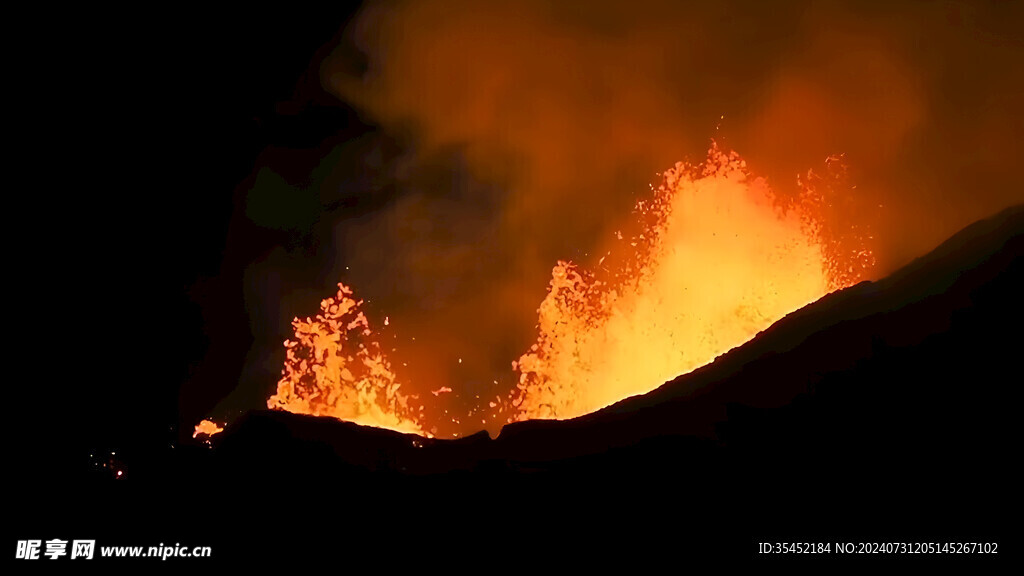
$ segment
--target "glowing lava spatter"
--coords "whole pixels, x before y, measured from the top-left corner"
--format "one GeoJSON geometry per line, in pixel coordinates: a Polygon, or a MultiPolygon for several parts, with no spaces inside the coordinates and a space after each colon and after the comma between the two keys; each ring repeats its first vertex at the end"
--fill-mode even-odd
{"type": "Polygon", "coordinates": [[[208,419],[205,419],[195,426],[193,437],[194,439],[201,435],[208,437],[210,437],[223,431],[223,427],[208,419]]]}
{"type": "MultiPolygon", "coordinates": [[[[503,414],[502,421],[542,418],[571,418],[594,411],[629,396],[645,393],[744,343],[782,317],[834,290],[859,282],[875,263],[867,232],[839,227],[841,201],[848,192],[842,160],[830,157],[826,174],[808,173],[797,198],[779,199],[763,179],[751,177],[737,153],[724,153],[713,143],[706,162],[700,165],[679,164],[663,174],[663,181],[652,197],[637,204],[642,232],[628,238],[617,232],[617,242],[592,272],[567,261],[555,265],[548,294],[538,309],[538,339],[512,366],[520,375],[507,403],[489,402],[493,417],[503,414]]],[[[323,301],[317,318],[293,321],[296,339],[285,342],[288,357],[275,395],[268,400],[268,406],[299,413],[330,416],[363,424],[422,434],[431,424],[424,421],[423,407],[412,410],[414,396],[405,396],[349,288],[340,284],[337,296],[323,301]]]]}
{"type": "Polygon", "coordinates": [[[512,366],[520,372],[515,419],[570,418],[588,413],[630,396],[645,393],[745,342],[785,315],[836,289],[856,282],[873,261],[864,251],[855,268],[846,263],[843,238],[827,234],[811,200],[825,206],[838,183],[828,190],[808,182],[798,200],[785,202],[777,198],[763,179],[752,178],[737,153],[726,154],[713,144],[705,164],[697,166],[678,164],[666,173],[653,201],[641,202],[637,209],[649,223],[643,233],[628,242],[632,256],[606,280],[569,262],[559,262],[554,269],[549,291],[539,310],[538,342],[512,366]]]}
{"type": "MultiPolygon", "coordinates": [[[[841,289],[866,279],[866,275],[876,266],[876,259],[872,246],[874,239],[870,227],[860,220],[866,217],[863,213],[863,203],[849,180],[847,165],[842,155],[833,155],[826,159],[824,173],[809,170],[805,176],[798,178],[800,193],[795,204],[789,202],[789,209],[794,209],[800,214],[806,230],[813,235],[822,250],[831,290],[841,289]]],[[[874,219],[867,217],[868,223],[874,219]]]]}
{"type": "Polygon", "coordinates": [[[404,432],[421,433],[420,413],[413,410],[410,400],[417,398],[400,392],[401,385],[373,335],[366,317],[359,309],[361,302],[352,298],[353,290],[339,283],[337,296],[321,301],[321,312],[314,318],[295,318],[292,323],[295,333],[295,340],[285,340],[286,360],[276,394],[268,399],[268,407],[304,414],[333,417],[365,425],[387,428],[404,432]]]}

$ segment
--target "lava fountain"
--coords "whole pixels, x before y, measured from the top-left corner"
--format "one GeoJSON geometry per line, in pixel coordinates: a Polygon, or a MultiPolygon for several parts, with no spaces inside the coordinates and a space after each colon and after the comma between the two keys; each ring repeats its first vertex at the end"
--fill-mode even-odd
{"type": "Polygon", "coordinates": [[[353,290],[340,283],[336,296],[322,301],[320,313],[314,318],[293,319],[295,339],[285,340],[286,360],[276,393],[268,401],[268,407],[297,413],[332,417],[365,425],[387,428],[404,432],[421,433],[419,412],[412,412],[410,397],[400,392],[401,387],[364,313],[360,309],[362,302],[352,298],[353,290]]]}
{"type": "MultiPolygon", "coordinates": [[[[616,232],[600,259],[589,269],[570,262],[556,263],[548,292],[538,311],[538,340],[512,365],[519,382],[506,399],[488,403],[494,416],[502,413],[506,422],[539,418],[562,419],[583,415],[633,395],[645,393],[745,342],[788,313],[865,277],[874,264],[869,231],[841,225],[842,205],[852,197],[841,158],[830,158],[824,175],[809,171],[797,198],[781,198],[762,179],[753,177],[737,153],[722,151],[713,143],[704,164],[678,164],[663,174],[662,184],[636,206],[638,229],[633,235],[616,232]]],[[[351,289],[340,283],[337,296],[324,300],[316,318],[294,319],[295,338],[285,342],[287,357],[281,379],[267,406],[298,413],[329,416],[362,424],[428,435],[424,406],[431,398],[405,392],[351,289]]]]}
{"type": "Polygon", "coordinates": [[[548,295],[539,308],[539,336],[535,345],[512,366],[520,372],[516,419],[571,418],[597,410],[624,398],[652,390],[663,383],[712,361],[715,357],[743,343],[785,315],[816,300],[833,289],[855,283],[873,263],[870,251],[860,242],[871,238],[855,236],[849,240],[828,231],[819,215],[835,201],[830,196],[841,191],[842,164],[839,158],[830,159],[830,181],[809,172],[800,199],[787,202],[775,195],[763,179],[751,177],[737,153],[726,154],[713,145],[703,166],[680,164],[663,174],[664,178],[653,199],[641,202],[636,209],[649,223],[640,235],[628,239],[627,257],[616,269],[583,270],[567,261],[555,266],[548,295]]]}

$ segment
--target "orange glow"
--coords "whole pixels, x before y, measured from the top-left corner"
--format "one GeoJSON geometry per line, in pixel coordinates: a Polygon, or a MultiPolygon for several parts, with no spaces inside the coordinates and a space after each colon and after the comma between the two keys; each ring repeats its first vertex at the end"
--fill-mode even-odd
{"type": "Polygon", "coordinates": [[[212,436],[223,431],[224,429],[211,420],[205,419],[195,426],[193,437],[194,439],[200,435],[204,435],[208,437],[212,436]]]}
{"type": "MultiPolygon", "coordinates": [[[[823,175],[810,171],[800,182],[802,192],[797,198],[779,198],[763,179],[751,177],[738,153],[724,153],[713,143],[706,162],[697,166],[680,163],[663,174],[662,185],[636,207],[639,230],[631,236],[616,231],[605,253],[597,259],[593,271],[564,260],[554,267],[548,294],[538,308],[538,340],[511,367],[518,372],[518,384],[505,400],[488,401],[492,419],[503,413],[502,421],[581,416],[630,396],[645,393],[746,342],[785,315],[836,289],[861,281],[874,265],[869,231],[837,225],[853,188],[848,186],[841,157],[830,157],[823,175]]],[[[286,341],[287,359],[275,394],[268,401],[268,407],[419,434],[431,429],[417,395],[406,395],[349,288],[341,283],[336,297],[324,300],[316,319],[294,319],[295,339],[286,341]]],[[[430,392],[434,399],[453,391],[445,386],[430,392]]]]}
{"type": "Polygon", "coordinates": [[[831,166],[829,182],[811,172],[800,199],[786,202],[776,197],[763,179],[752,178],[737,153],[725,154],[713,145],[706,163],[700,166],[678,164],[666,173],[653,201],[641,201],[636,209],[649,223],[640,235],[626,240],[618,232],[616,249],[631,255],[619,269],[593,272],[564,261],[555,266],[548,294],[539,309],[539,340],[513,367],[520,372],[516,419],[569,418],[583,415],[634,395],[645,393],[745,342],[788,313],[814,301],[830,291],[856,282],[874,262],[867,248],[858,248],[852,265],[848,247],[856,239],[833,233],[817,217],[841,190],[844,174],[831,166]]]}
{"type": "Polygon", "coordinates": [[[362,302],[352,299],[352,290],[340,283],[337,296],[321,301],[321,312],[313,319],[294,319],[295,340],[285,340],[286,361],[276,394],[268,398],[268,407],[297,413],[332,417],[361,424],[414,433],[422,433],[417,414],[412,410],[407,396],[399,391],[401,386],[373,335],[366,317],[359,309],[362,302]]]}

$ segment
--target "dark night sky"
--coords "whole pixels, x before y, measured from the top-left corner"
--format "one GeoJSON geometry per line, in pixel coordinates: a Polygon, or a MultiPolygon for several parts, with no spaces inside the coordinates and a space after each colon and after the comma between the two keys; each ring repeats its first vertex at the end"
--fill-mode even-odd
{"type": "MultiPolygon", "coordinates": [[[[20,240],[35,246],[21,276],[34,299],[24,339],[33,344],[23,364],[35,371],[25,415],[57,413],[75,435],[51,453],[26,456],[42,468],[75,469],[83,453],[96,449],[128,450],[138,459],[153,458],[198,419],[259,406],[273,386],[290,317],[311,312],[337,281],[350,281],[373,310],[404,318],[410,329],[428,335],[443,364],[471,343],[487,351],[474,360],[476,374],[489,374],[520,354],[530,337],[529,315],[543,296],[550,267],[559,258],[579,258],[660,171],[680,159],[699,160],[723,115],[721,136],[783,189],[829,154],[845,151],[868,196],[889,206],[881,220],[883,269],[894,269],[970,222],[1024,198],[1019,182],[1024,84],[1022,3],[685,3],[644,1],[601,4],[566,2],[553,9],[540,2],[462,2],[388,3],[345,32],[359,6],[331,3],[328,11],[288,3],[272,11],[138,14],[130,25],[115,26],[112,14],[67,15],[39,36],[36,104],[43,107],[32,139],[42,161],[33,173],[28,221],[41,226],[20,240]],[[475,320],[500,301],[486,330],[475,320]],[[67,329],[74,344],[46,345],[67,329]]],[[[453,375],[430,361],[425,350],[409,349],[442,382],[453,375]]]]}
{"type": "MultiPolygon", "coordinates": [[[[12,405],[21,407],[13,429],[32,430],[28,442],[13,447],[27,473],[21,480],[85,472],[87,453],[118,449],[130,460],[160,459],[178,436],[178,424],[199,418],[235,387],[251,339],[243,297],[242,275],[246,265],[275,246],[306,246],[304,235],[238,224],[238,192],[266,148],[316,148],[322,141],[345,142],[371,130],[358,114],[323,92],[305,72],[357,8],[340,1],[316,12],[294,4],[263,13],[218,11],[141,13],[127,24],[113,14],[85,10],[49,21],[39,31],[25,85],[31,86],[31,128],[24,138],[37,152],[25,170],[31,182],[22,198],[24,219],[18,223],[17,240],[28,247],[28,258],[19,263],[27,305],[12,310],[22,329],[22,354],[15,371],[28,373],[27,385],[16,388],[12,405]],[[217,361],[207,361],[210,339],[221,339],[217,361]],[[46,345],[61,332],[70,336],[70,344],[46,345]]],[[[356,212],[373,209],[358,203],[350,208],[356,212]]]]}

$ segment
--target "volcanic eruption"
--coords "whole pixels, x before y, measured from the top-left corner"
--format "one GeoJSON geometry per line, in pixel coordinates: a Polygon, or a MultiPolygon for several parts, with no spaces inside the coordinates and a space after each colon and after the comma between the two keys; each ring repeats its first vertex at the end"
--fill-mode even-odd
{"type": "Polygon", "coordinates": [[[44,113],[26,116],[49,146],[20,146],[43,161],[14,196],[43,200],[38,209],[9,211],[25,228],[10,248],[34,252],[27,267],[16,257],[11,283],[43,297],[37,304],[12,298],[9,308],[33,317],[15,321],[16,365],[31,371],[12,388],[34,397],[11,404],[25,421],[11,438],[17,539],[97,539],[97,545],[205,544],[236,573],[240,558],[370,563],[487,567],[507,560],[547,565],[551,550],[576,571],[614,555],[671,566],[724,544],[732,556],[759,554],[756,543],[819,540],[1012,543],[1007,506],[1017,492],[1017,389],[1024,286],[1024,192],[1020,184],[1024,99],[1024,2],[596,1],[361,0],[310,7],[285,2],[269,10],[173,11],[105,32],[57,14],[43,44],[57,50],[21,83],[44,113]]]}
{"type": "MultiPolygon", "coordinates": [[[[705,162],[695,165],[680,163],[664,173],[661,185],[635,207],[637,234],[625,237],[619,230],[592,268],[561,260],[553,269],[547,296],[538,308],[537,341],[511,365],[519,380],[510,394],[487,399],[487,408],[470,409],[459,436],[495,420],[562,419],[583,415],[633,395],[645,393],[741,344],[785,315],[834,290],[856,283],[870,273],[874,263],[868,231],[843,231],[844,222],[825,220],[826,210],[849,199],[855,188],[847,181],[842,157],[829,157],[823,177],[810,170],[798,197],[785,199],[775,194],[764,179],[752,176],[737,152],[725,152],[713,141],[705,162]]],[[[268,407],[431,436],[439,429],[425,408],[438,394],[415,393],[415,376],[393,366],[351,288],[339,283],[337,295],[322,301],[319,315],[292,321],[296,337],[285,342],[287,358],[276,393],[268,401],[268,407]]],[[[462,424],[458,414],[450,421],[462,424]]]]}
{"type": "Polygon", "coordinates": [[[693,4],[645,0],[635,3],[465,2],[461,0],[365,4],[305,65],[301,83],[258,120],[262,151],[238,188],[227,254],[233,255],[204,308],[211,349],[187,385],[192,393],[224,398],[203,413],[227,422],[257,405],[441,438],[460,437],[524,420],[574,418],[651,389],[742,344],[783,316],[836,290],[891,272],[962,226],[1007,204],[1015,193],[989,181],[1012,160],[1017,144],[1004,112],[1016,109],[1017,60],[1005,25],[1012,8],[898,7],[888,11],[849,6],[693,4]],[[218,308],[229,300],[235,307],[231,321],[218,308]],[[983,61],[1002,62],[1000,69],[965,64],[983,61]]]}

